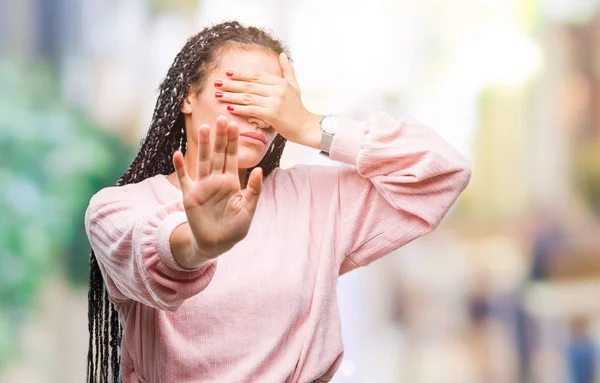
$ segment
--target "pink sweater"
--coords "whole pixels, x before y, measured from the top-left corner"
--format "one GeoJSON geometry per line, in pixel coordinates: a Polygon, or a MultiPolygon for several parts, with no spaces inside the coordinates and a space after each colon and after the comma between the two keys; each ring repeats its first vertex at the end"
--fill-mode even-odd
{"type": "Polygon", "coordinates": [[[367,123],[343,118],[332,145],[330,158],[351,165],[342,167],[300,166],[285,170],[277,169],[263,181],[263,190],[249,234],[229,251],[210,263],[192,271],[181,268],[173,259],[169,244],[170,235],[176,227],[187,221],[181,200],[181,192],[160,175],[126,186],[105,188],[92,197],[85,218],[86,231],[98,261],[112,300],[117,306],[124,329],[122,344],[122,369],[124,382],[163,382],[167,383],[212,382],[226,383],[243,382],[329,382],[342,360],[343,349],[336,293],[337,276],[378,259],[414,239],[433,231],[470,180],[470,168],[467,161],[435,132],[407,119],[396,120],[381,112],[371,116],[367,123]]]}

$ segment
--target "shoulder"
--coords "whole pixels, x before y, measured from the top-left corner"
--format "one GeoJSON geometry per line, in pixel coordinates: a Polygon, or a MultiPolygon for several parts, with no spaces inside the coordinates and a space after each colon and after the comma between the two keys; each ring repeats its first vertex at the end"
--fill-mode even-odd
{"type": "Polygon", "coordinates": [[[121,186],[112,186],[106,187],[98,191],[90,198],[89,207],[114,203],[119,203],[126,202],[134,204],[143,204],[148,198],[152,191],[152,187],[151,185],[155,177],[151,177],[135,184],[129,184],[121,186]]]}
{"type": "Polygon", "coordinates": [[[110,186],[102,189],[95,193],[91,198],[89,204],[91,206],[105,203],[113,201],[120,201],[129,199],[128,187],[124,186],[110,186]]]}
{"type": "Polygon", "coordinates": [[[111,211],[115,209],[122,210],[129,210],[133,204],[134,200],[129,193],[127,187],[123,186],[109,186],[111,187],[106,187],[100,190],[90,198],[86,211],[86,220],[88,216],[93,216],[107,210],[107,209],[111,211]]]}

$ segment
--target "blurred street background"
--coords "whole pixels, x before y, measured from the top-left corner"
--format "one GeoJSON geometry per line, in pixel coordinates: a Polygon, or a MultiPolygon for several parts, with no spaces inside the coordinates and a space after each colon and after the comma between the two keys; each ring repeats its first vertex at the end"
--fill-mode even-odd
{"type": "MultiPolygon", "coordinates": [[[[150,122],[158,85],[186,39],[208,25],[230,18],[270,29],[290,47],[305,105],[314,113],[335,113],[361,119],[378,110],[416,118],[439,132],[473,162],[473,180],[438,230],[369,266],[339,278],[339,296],[346,353],[334,383],[518,383],[600,383],[600,222],[600,0],[13,0],[0,0],[0,383],[84,382],[87,352],[87,298],[88,246],[82,218],[90,196],[103,187],[113,185],[128,167],[150,122]]],[[[288,144],[281,166],[329,163],[314,150],[288,144]]]]}

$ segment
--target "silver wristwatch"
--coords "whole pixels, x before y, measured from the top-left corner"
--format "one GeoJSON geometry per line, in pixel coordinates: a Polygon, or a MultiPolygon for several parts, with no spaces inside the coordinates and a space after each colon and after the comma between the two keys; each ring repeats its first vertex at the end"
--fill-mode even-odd
{"type": "Polygon", "coordinates": [[[320,146],[320,154],[324,155],[328,157],[329,155],[333,139],[338,128],[339,122],[339,116],[333,115],[327,115],[321,119],[320,123],[320,127],[322,131],[320,146]]]}

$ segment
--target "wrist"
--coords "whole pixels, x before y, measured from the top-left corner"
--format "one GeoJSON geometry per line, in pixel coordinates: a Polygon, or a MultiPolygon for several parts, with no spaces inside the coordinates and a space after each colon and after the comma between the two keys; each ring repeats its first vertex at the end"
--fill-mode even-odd
{"type": "Polygon", "coordinates": [[[190,258],[194,264],[202,265],[204,263],[215,259],[221,255],[225,253],[235,246],[239,241],[231,241],[224,243],[210,243],[199,242],[196,238],[192,232],[190,243],[190,258]]]}
{"type": "Polygon", "coordinates": [[[300,131],[301,133],[298,138],[299,139],[292,141],[299,144],[317,149],[321,148],[320,147],[321,137],[322,133],[320,125],[320,122],[324,115],[309,113],[309,114],[302,123],[300,131]]]}
{"type": "Polygon", "coordinates": [[[190,256],[191,264],[196,266],[191,267],[198,267],[203,264],[219,256],[222,252],[216,251],[216,246],[211,247],[199,245],[192,233],[190,241],[190,256]],[[213,251],[207,251],[207,249],[211,249],[213,251]]]}
{"type": "Polygon", "coordinates": [[[190,224],[181,224],[173,233],[171,239],[171,246],[173,257],[177,263],[183,268],[188,269],[195,269],[201,266],[205,263],[215,258],[221,254],[208,254],[201,250],[196,241],[189,225],[190,224]]]}

